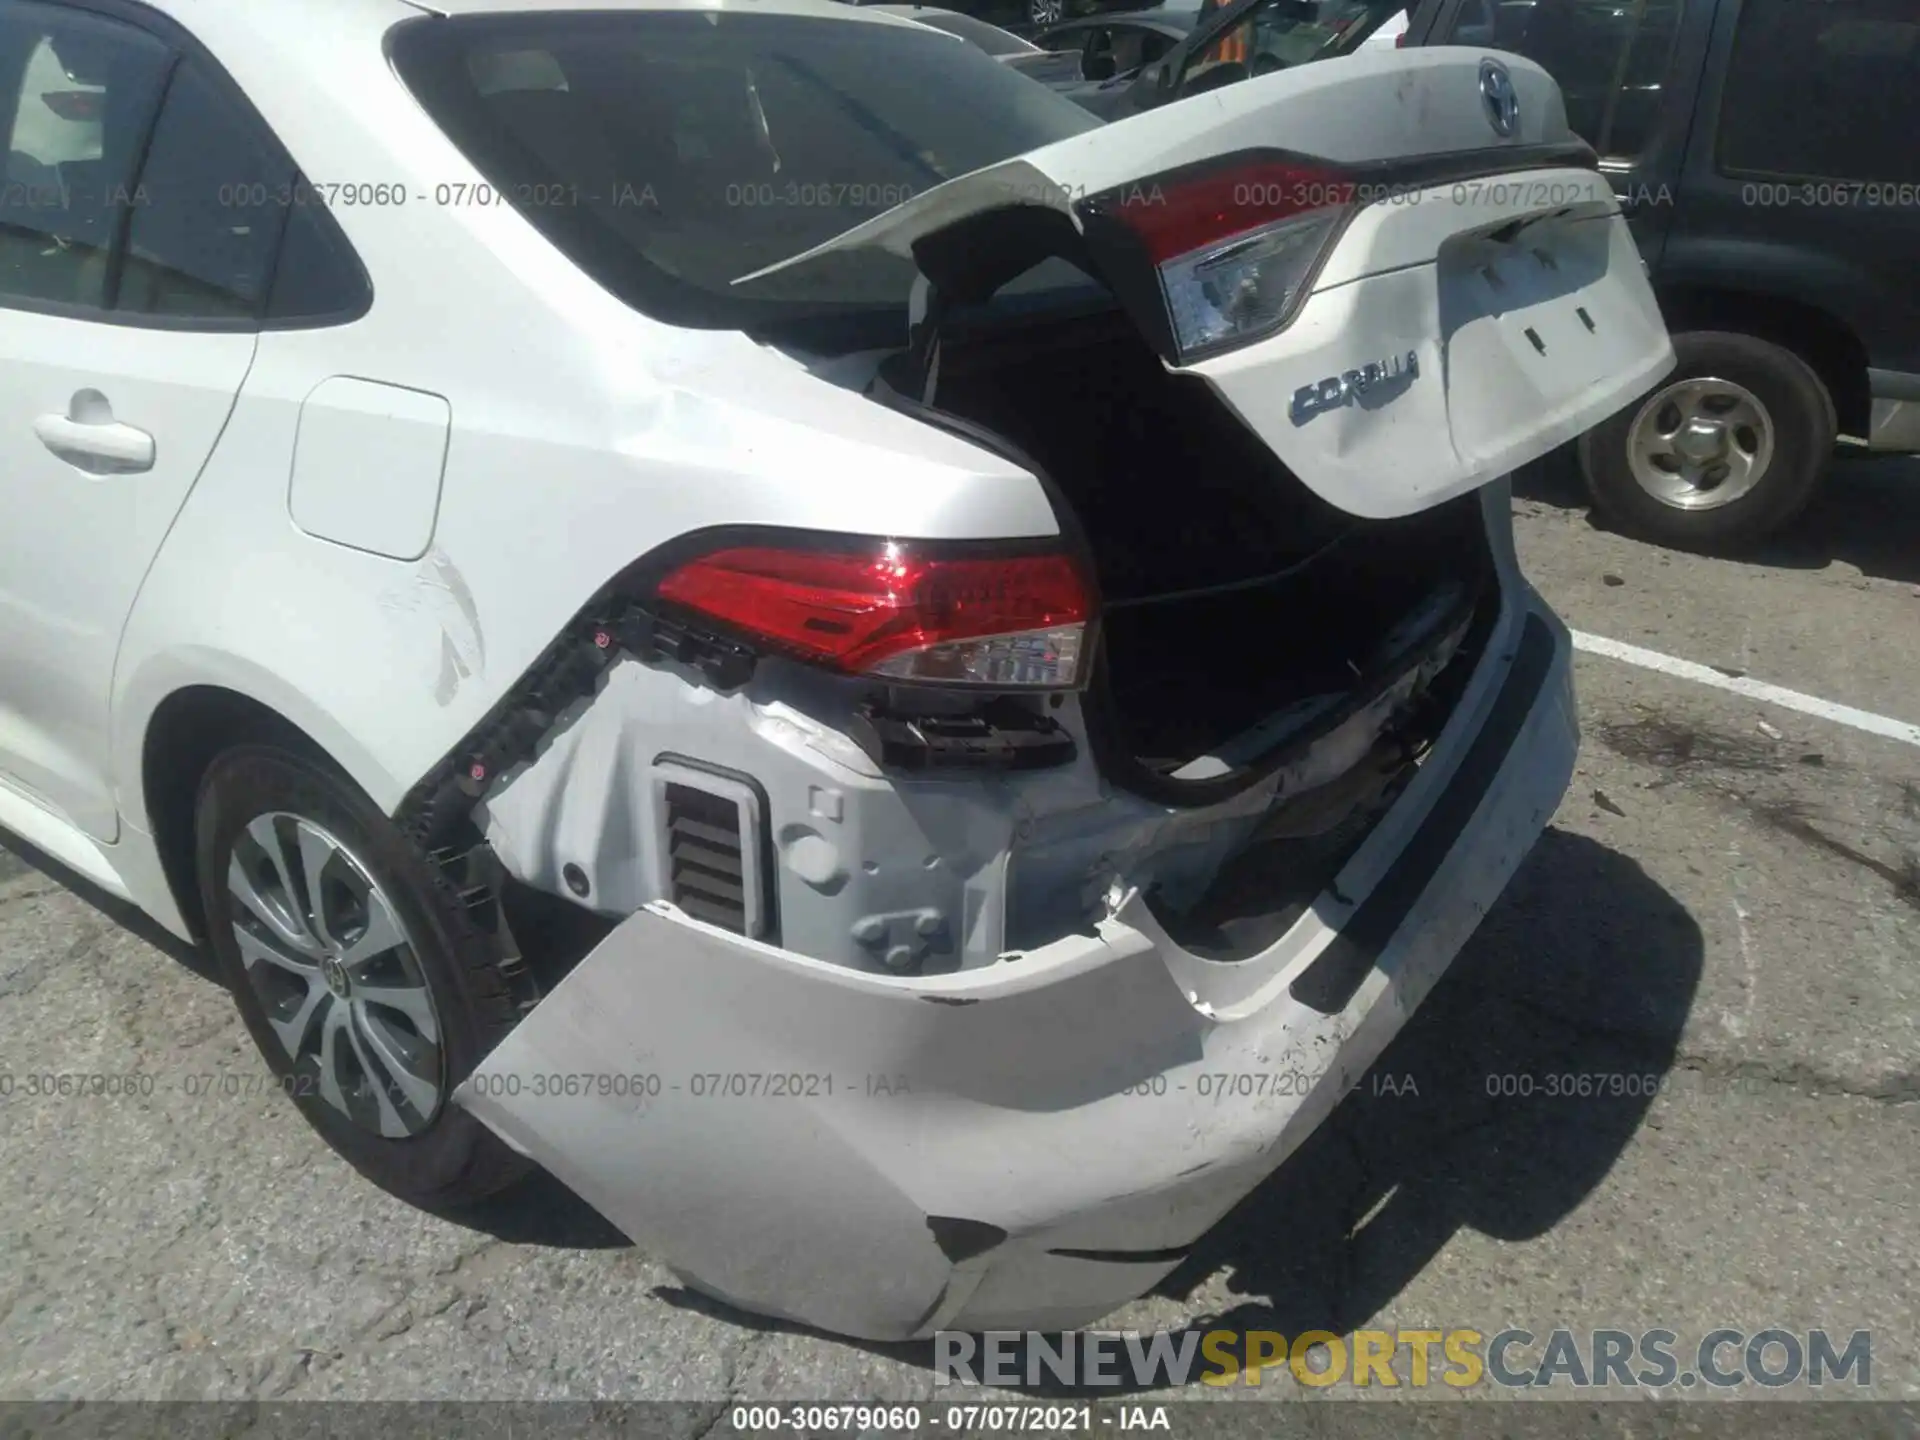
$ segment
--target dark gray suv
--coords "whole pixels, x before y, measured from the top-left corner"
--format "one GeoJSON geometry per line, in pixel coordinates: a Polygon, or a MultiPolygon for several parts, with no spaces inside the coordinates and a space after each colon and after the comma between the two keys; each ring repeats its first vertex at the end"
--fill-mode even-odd
{"type": "Polygon", "coordinates": [[[1463,45],[1516,52],[1541,63],[1562,85],[1571,126],[1593,144],[1627,209],[1680,361],[1670,379],[1580,442],[1581,463],[1595,503],[1620,525],[1667,544],[1713,548],[1752,540],[1785,526],[1810,500],[1839,441],[1883,451],[1920,451],[1920,290],[1913,278],[1920,233],[1920,11],[1917,0],[1427,0],[1416,14],[1407,43],[1463,45]]]}

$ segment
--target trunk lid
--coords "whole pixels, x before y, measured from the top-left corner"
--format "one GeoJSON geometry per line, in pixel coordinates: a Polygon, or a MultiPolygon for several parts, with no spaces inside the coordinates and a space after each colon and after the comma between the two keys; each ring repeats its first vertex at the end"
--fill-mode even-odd
{"type": "Polygon", "coordinates": [[[1667,332],[1612,192],[1567,124],[1558,86],[1525,58],[1459,47],[1375,51],[1289,70],[1188,97],[948,181],[824,243],[737,281],[739,285],[840,252],[873,247],[913,260],[929,283],[928,310],[915,331],[932,393],[942,304],[982,300],[1046,256],[1063,256],[1106,285],[1170,368],[1203,376],[1250,429],[1315,493],[1355,515],[1382,518],[1412,513],[1487,483],[1587,430],[1649,388],[1674,363],[1667,332]],[[1236,305],[1258,322],[1220,333],[1236,305]]]}

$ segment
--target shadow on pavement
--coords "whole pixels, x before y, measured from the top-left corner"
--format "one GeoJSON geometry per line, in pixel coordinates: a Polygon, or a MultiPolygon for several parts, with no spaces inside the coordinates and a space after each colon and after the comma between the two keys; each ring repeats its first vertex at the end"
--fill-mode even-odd
{"type": "MultiPolygon", "coordinates": [[[[625,1236],[559,1181],[541,1170],[507,1192],[477,1206],[436,1212],[442,1218],[516,1244],[572,1248],[617,1248],[631,1244],[625,1236]]],[[[0,882],[31,870],[45,876],[202,979],[224,988],[210,953],[171,934],[131,904],[107,892],[18,837],[0,831],[0,882]]]]}
{"type": "MultiPolygon", "coordinates": [[[[1531,1240],[1551,1230],[1597,1187],[1634,1134],[1672,1061],[1702,972],[1704,939],[1688,911],[1631,860],[1587,838],[1550,828],[1450,970],[1369,1075],[1286,1164],[1205,1237],[1192,1257],[1156,1293],[1187,1300],[1215,1277],[1239,1302],[1220,1312],[1194,1315],[1186,1330],[1350,1331],[1367,1326],[1463,1227],[1505,1240],[1531,1240]],[[1586,1097],[1546,1094],[1554,1087],[1599,1089],[1586,1097]]],[[[664,1291],[661,1298],[759,1330],[817,1331],[751,1316],[688,1291],[664,1291]]],[[[924,1342],[862,1348],[930,1368],[932,1346],[924,1342]]],[[[1078,1391],[1047,1384],[1030,1388],[1037,1397],[1115,1397],[1128,1387],[1078,1391]]]]}
{"type": "MultiPolygon", "coordinates": [[[[1920,458],[1838,451],[1825,480],[1805,513],[1784,533],[1731,557],[1747,563],[1796,570],[1821,570],[1837,562],[1853,565],[1868,576],[1906,584],[1920,584],[1920,458]]],[[[1514,489],[1516,496],[1568,509],[1588,509],[1588,497],[1570,450],[1558,451],[1515,475],[1514,489]]],[[[1588,521],[1597,529],[1613,529],[1591,512],[1588,521]]]]}
{"type": "Polygon", "coordinates": [[[21,868],[33,870],[67,890],[119,926],[166,955],[201,979],[223,987],[211,955],[205,950],[173,935],[135,906],[105,890],[32,845],[9,832],[0,832],[0,881],[9,878],[9,861],[19,861],[21,868]]]}
{"type": "MultiPolygon", "coordinates": [[[[1220,1313],[1194,1315],[1187,1330],[1352,1331],[1386,1307],[1463,1227],[1505,1240],[1535,1239],[1572,1212],[1600,1183],[1640,1123],[1673,1057],[1703,967],[1703,936],[1684,908],[1629,859],[1587,838],[1550,828],[1447,974],[1372,1071],[1285,1165],[1204,1238],[1192,1257],[1157,1292],[1182,1301],[1217,1283],[1238,1301],[1220,1313]]],[[[444,1217],[517,1244],[580,1248],[620,1248],[626,1237],[560,1182],[541,1171],[503,1196],[444,1217]]],[[[215,979],[207,956],[42,853],[9,836],[1,852],[64,886],[204,979],[215,979]]],[[[814,1331],[741,1313],[692,1292],[668,1290],[662,1298],[754,1329],[814,1331]]],[[[931,1366],[932,1346],[924,1342],[864,1347],[912,1364],[931,1366]]],[[[1072,1393],[1042,1385],[1036,1395],[1072,1393]]]]}
{"type": "Polygon", "coordinates": [[[1629,859],[1587,838],[1549,828],[1487,921],[1370,1075],[1277,1174],[1215,1229],[1190,1262],[1160,1287],[1176,1297],[1224,1267],[1226,1287],[1248,1301],[1223,1318],[1232,1328],[1352,1330],[1364,1326],[1414,1278],[1460,1228],[1511,1241],[1538,1238],[1573,1211],[1599,1184],[1634,1133],[1672,1062],[1703,966],[1704,939],[1687,911],[1629,859]],[[1587,1096],[1546,1093],[1581,1088],[1601,1091],[1587,1096]]]}
{"type": "Polygon", "coordinates": [[[539,1170],[504,1193],[468,1208],[438,1211],[440,1218],[490,1235],[511,1244],[540,1247],[582,1249],[615,1249],[631,1247],[628,1237],[561,1182],[544,1170],[539,1170]]]}

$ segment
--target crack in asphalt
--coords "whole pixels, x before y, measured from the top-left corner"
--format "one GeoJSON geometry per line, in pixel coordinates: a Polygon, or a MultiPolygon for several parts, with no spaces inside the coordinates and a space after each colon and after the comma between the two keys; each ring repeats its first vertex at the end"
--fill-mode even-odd
{"type": "Polygon", "coordinates": [[[749,1330],[744,1332],[739,1343],[722,1356],[723,1376],[722,1395],[713,1405],[712,1414],[700,1417],[691,1440],[708,1440],[720,1427],[735,1403],[741,1399],[740,1385],[749,1367],[748,1362],[755,1350],[767,1343],[766,1333],[749,1330]]]}
{"type": "Polygon", "coordinates": [[[1753,1061],[1729,1061],[1714,1055],[1682,1049],[1669,1053],[1663,1045],[1631,1029],[1570,1015],[1518,994],[1482,991],[1477,992],[1566,1028],[1581,1036],[1600,1039],[1648,1057],[1648,1062],[1668,1074],[1696,1074],[1712,1080],[1756,1082],[1778,1086],[1802,1093],[1844,1097],[1886,1104],[1904,1104],[1920,1101],[1920,1072],[1898,1071],[1874,1083],[1863,1084],[1799,1060],[1782,1064],[1753,1061]]]}

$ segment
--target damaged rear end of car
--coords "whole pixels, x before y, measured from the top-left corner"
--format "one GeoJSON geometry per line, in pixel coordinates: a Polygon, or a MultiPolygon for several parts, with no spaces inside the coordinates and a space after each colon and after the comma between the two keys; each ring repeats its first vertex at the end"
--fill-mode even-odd
{"type": "Polygon", "coordinates": [[[1368,1068],[1495,900],[1565,792],[1577,743],[1566,634],[1516,568],[1504,477],[1633,399],[1672,362],[1664,329],[1615,203],[1537,68],[1475,52],[1423,49],[1272,76],[1084,134],[950,181],[774,269],[796,270],[867,248],[911,259],[919,275],[908,332],[892,350],[818,364],[819,378],[1033,474],[1052,502],[1059,534],[991,541],[729,525],[679,536],[606,585],[483,728],[408,803],[421,831],[470,813],[510,875],[600,915],[608,930],[460,1088],[457,1100],[700,1289],[747,1308],[877,1340],[958,1328],[1080,1326],[1148,1289],[1309,1133],[1368,1068]],[[1021,282],[1047,266],[1077,278],[1041,294],[1021,282]]]}

